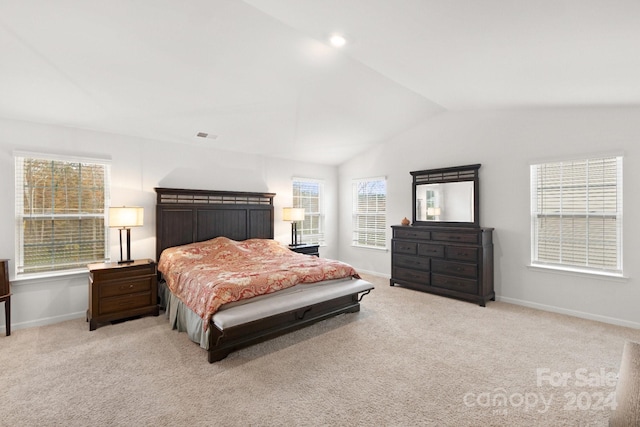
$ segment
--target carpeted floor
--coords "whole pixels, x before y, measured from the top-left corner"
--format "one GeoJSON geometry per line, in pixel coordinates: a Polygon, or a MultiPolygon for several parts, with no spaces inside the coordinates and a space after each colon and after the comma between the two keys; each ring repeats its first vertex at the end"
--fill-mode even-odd
{"type": "Polygon", "coordinates": [[[377,288],[363,299],[360,313],[343,315],[234,353],[222,361],[209,365],[205,352],[183,334],[169,329],[165,316],[147,317],[102,327],[91,333],[83,318],[48,326],[14,331],[10,337],[0,336],[0,426],[233,426],[237,425],[268,426],[341,425],[382,426],[605,426],[608,422],[622,351],[626,340],[640,341],[640,331],[494,302],[485,307],[388,285],[387,279],[366,276],[377,288]]]}

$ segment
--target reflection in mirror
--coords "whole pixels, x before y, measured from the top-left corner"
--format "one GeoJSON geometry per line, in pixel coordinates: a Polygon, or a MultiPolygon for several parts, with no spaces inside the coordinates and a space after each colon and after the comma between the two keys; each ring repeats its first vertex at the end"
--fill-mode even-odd
{"type": "Polygon", "coordinates": [[[416,210],[415,214],[418,221],[452,222],[474,222],[474,181],[463,181],[461,182],[452,182],[432,184],[424,184],[416,185],[415,189],[416,205],[416,210]]]}

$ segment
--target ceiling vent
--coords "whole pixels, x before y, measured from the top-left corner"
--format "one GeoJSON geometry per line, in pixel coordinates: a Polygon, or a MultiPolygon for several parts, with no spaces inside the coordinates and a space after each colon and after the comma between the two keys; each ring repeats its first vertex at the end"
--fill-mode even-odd
{"type": "Polygon", "coordinates": [[[209,135],[208,133],[204,132],[198,132],[196,135],[196,137],[202,138],[213,139],[217,139],[218,135],[209,135]]]}

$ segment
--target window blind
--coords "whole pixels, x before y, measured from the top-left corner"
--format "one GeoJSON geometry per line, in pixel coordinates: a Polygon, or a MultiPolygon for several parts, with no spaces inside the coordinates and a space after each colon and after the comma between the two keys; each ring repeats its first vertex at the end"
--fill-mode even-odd
{"type": "Polygon", "coordinates": [[[622,274],[622,157],[606,157],[531,165],[532,264],[562,266],[590,271],[600,271],[622,274]]]}
{"type": "Polygon", "coordinates": [[[312,243],[322,245],[325,243],[324,221],[324,185],[323,181],[301,178],[293,178],[293,208],[305,208],[305,218],[298,230],[300,231],[305,243],[312,243]]]}
{"type": "Polygon", "coordinates": [[[353,245],[356,246],[380,248],[386,248],[386,179],[382,178],[370,178],[372,179],[355,180],[352,185],[353,191],[353,245]]]}
{"type": "Polygon", "coordinates": [[[16,195],[15,207],[16,229],[16,264],[17,274],[22,274],[71,269],[85,267],[87,263],[105,260],[108,256],[108,229],[105,224],[106,210],[109,200],[110,167],[106,161],[96,160],[82,160],[75,158],[69,161],[52,156],[21,153],[15,155],[15,173],[16,195]]]}

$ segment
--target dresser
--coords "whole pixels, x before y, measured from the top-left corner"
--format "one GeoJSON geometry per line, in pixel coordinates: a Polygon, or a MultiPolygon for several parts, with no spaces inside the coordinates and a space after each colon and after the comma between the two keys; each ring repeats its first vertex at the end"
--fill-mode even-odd
{"type": "Polygon", "coordinates": [[[95,330],[99,324],[144,315],[158,315],[157,294],[157,270],[155,261],[146,259],[124,264],[112,263],[94,263],[88,265],[89,273],[89,307],[87,311],[87,320],[90,324],[90,331],[95,330]]]}
{"type": "Polygon", "coordinates": [[[461,299],[477,303],[483,307],[490,300],[495,300],[494,284],[492,228],[475,227],[405,226],[392,226],[393,233],[392,244],[391,287],[396,284],[422,291],[461,299]]]}

